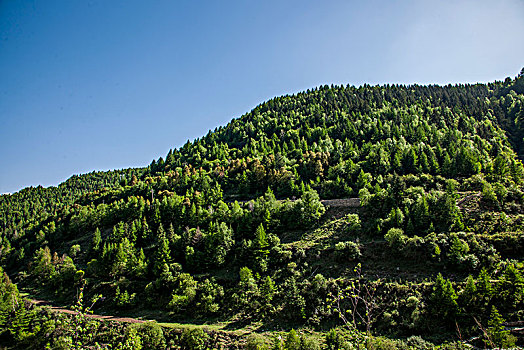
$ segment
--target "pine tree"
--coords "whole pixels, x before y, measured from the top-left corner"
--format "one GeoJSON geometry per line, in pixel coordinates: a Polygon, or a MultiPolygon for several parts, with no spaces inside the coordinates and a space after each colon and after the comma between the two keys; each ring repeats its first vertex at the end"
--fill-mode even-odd
{"type": "Polygon", "coordinates": [[[492,306],[490,317],[488,323],[487,333],[488,337],[485,341],[488,346],[494,346],[502,348],[513,348],[515,345],[516,338],[510,334],[509,330],[505,330],[504,323],[505,321],[500,314],[495,306],[492,306]]]}
{"type": "Polygon", "coordinates": [[[403,162],[403,166],[404,172],[408,174],[411,173],[418,173],[418,158],[413,148],[411,148],[404,157],[403,162]]]}
{"type": "Polygon", "coordinates": [[[449,322],[454,321],[455,317],[458,315],[459,309],[457,301],[458,297],[450,281],[444,279],[442,275],[439,273],[433,287],[433,291],[430,297],[432,308],[431,306],[432,314],[436,317],[449,324],[449,322]]]}
{"type": "Polygon", "coordinates": [[[93,235],[92,244],[92,249],[96,254],[100,249],[100,245],[102,240],[101,237],[101,233],[98,227],[97,227],[93,235]]]}
{"type": "Polygon", "coordinates": [[[162,225],[160,223],[157,235],[157,250],[155,255],[154,266],[154,272],[158,275],[162,271],[162,267],[166,264],[170,264],[171,262],[169,243],[162,225]]]}
{"type": "Polygon", "coordinates": [[[474,312],[475,307],[478,301],[477,290],[473,276],[469,275],[466,281],[466,284],[464,288],[461,292],[458,299],[459,303],[464,309],[467,314],[474,312]]]}
{"type": "Polygon", "coordinates": [[[270,309],[273,306],[271,305],[275,292],[275,285],[270,276],[267,276],[264,280],[264,281],[260,288],[261,301],[262,307],[262,311],[263,313],[267,313],[270,309]]]}
{"type": "Polygon", "coordinates": [[[267,267],[267,260],[269,253],[269,244],[267,240],[267,236],[263,224],[260,224],[257,229],[255,233],[254,245],[255,251],[255,259],[260,270],[264,272],[267,267]]]}

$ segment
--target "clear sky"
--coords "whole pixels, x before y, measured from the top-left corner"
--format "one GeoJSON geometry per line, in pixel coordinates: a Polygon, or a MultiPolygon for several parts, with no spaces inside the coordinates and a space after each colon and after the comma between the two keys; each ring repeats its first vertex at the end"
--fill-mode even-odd
{"type": "Polygon", "coordinates": [[[30,185],[56,185],[73,175],[92,171],[144,166],[188,140],[205,135],[207,131],[247,112],[260,103],[272,97],[297,92],[322,84],[440,83],[485,82],[516,76],[524,64],[524,0],[365,1],[251,0],[228,1],[96,0],[89,1],[7,0],[0,3],[0,193],[13,192],[30,185]]]}

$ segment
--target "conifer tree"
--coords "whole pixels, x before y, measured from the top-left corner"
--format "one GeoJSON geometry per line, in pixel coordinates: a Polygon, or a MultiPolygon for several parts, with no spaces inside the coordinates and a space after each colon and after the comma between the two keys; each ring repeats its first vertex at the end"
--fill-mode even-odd
{"type": "Polygon", "coordinates": [[[98,227],[97,227],[93,235],[92,244],[92,249],[96,254],[100,249],[100,245],[102,240],[101,237],[101,233],[98,227]]]}
{"type": "Polygon", "coordinates": [[[155,273],[158,274],[160,273],[164,264],[168,264],[171,263],[171,259],[170,252],[169,243],[167,238],[162,224],[160,224],[158,230],[156,240],[157,250],[155,255],[154,270],[155,273]]]}
{"type": "Polygon", "coordinates": [[[439,273],[435,282],[432,293],[430,298],[432,305],[431,309],[433,314],[440,318],[445,322],[449,322],[454,321],[455,317],[458,315],[459,309],[457,301],[458,297],[450,281],[443,278],[443,276],[439,273]]]}

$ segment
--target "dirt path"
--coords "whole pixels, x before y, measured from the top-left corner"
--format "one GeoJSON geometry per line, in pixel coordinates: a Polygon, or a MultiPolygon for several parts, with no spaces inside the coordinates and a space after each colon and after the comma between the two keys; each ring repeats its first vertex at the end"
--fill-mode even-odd
{"type": "MultiPolygon", "coordinates": [[[[108,315],[86,314],[86,318],[98,319],[98,320],[119,322],[130,323],[138,323],[153,322],[150,320],[144,320],[133,318],[119,317],[108,315]]],[[[78,314],[78,311],[71,310],[66,308],[53,306],[48,302],[44,300],[32,299],[26,299],[36,306],[44,306],[50,309],[51,311],[61,313],[67,314],[74,315],[78,314]]]]}

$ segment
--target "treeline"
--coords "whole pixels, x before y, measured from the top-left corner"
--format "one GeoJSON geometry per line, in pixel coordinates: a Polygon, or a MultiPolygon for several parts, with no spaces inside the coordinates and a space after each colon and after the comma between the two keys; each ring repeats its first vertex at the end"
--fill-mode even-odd
{"type": "MultiPolygon", "coordinates": [[[[151,172],[165,172],[189,164],[207,169],[221,166],[227,179],[241,181],[242,175],[273,172],[278,177],[285,170],[290,172],[296,180],[310,181],[320,179],[322,183],[328,180],[335,181],[338,175],[350,188],[360,171],[351,171],[352,163],[375,176],[395,172],[399,174],[426,173],[448,177],[468,177],[479,172],[501,176],[501,169],[493,166],[498,155],[512,154],[505,132],[514,133],[517,117],[524,113],[522,96],[512,91],[507,95],[499,95],[507,84],[496,83],[487,85],[433,86],[378,86],[348,87],[326,86],[296,95],[276,98],[257,107],[253,111],[204,137],[168,153],[165,160],[161,158],[150,165],[151,172]],[[240,166],[233,161],[258,157],[259,163],[242,162],[240,166]],[[343,169],[354,177],[349,182],[343,169]]],[[[510,83],[521,83],[522,77],[510,83]]],[[[511,165],[499,159],[506,166],[511,165]]]]}
{"type": "Polygon", "coordinates": [[[102,172],[94,172],[82,175],[75,175],[59,185],[55,187],[51,187],[45,188],[41,186],[25,188],[13,194],[5,194],[0,196],[0,226],[3,230],[4,235],[11,235],[16,236],[22,231],[36,226],[42,221],[50,217],[55,217],[63,214],[81,198],[89,193],[118,188],[130,181],[133,175],[143,173],[138,169],[129,169],[127,170],[121,170],[102,172]]]}

